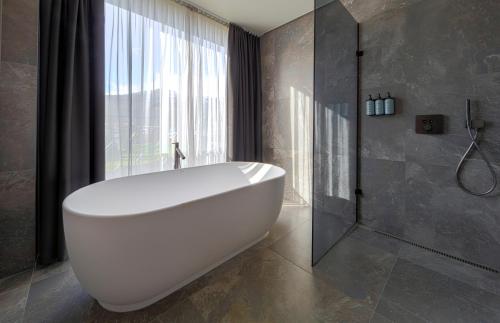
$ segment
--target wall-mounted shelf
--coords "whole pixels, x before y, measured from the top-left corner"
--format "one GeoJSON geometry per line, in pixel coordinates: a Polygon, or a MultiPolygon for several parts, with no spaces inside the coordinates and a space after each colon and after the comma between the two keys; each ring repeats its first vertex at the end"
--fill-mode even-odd
{"type": "Polygon", "coordinates": [[[373,99],[372,95],[370,94],[368,99],[365,104],[366,104],[365,111],[365,115],[371,117],[378,117],[391,116],[395,115],[395,99],[390,95],[389,91],[386,98],[382,98],[381,94],[379,93],[377,98],[373,99]]]}

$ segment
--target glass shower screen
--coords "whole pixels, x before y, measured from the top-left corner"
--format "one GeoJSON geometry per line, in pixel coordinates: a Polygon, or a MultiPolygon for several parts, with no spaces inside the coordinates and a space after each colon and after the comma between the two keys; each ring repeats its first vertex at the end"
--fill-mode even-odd
{"type": "Polygon", "coordinates": [[[313,196],[313,239],[312,258],[313,266],[356,222],[356,198],[355,194],[357,170],[357,130],[358,62],[356,53],[358,48],[358,24],[339,0],[315,0],[315,30],[314,99],[315,104],[314,113],[313,196]]]}

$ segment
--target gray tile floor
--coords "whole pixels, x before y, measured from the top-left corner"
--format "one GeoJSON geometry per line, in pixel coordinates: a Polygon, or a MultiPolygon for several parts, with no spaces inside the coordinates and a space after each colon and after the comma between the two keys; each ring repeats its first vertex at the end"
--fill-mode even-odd
{"type": "Polygon", "coordinates": [[[498,276],[377,234],[360,226],[349,236],[337,244],[314,269],[310,267],[311,233],[310,208],[286,205],[271,233],[265,240],[182,289],[146,309],[124,314],[107,312],[82,290],[68,262],[45,268],[37,268],[0,280],[0,322],[241,322],[500,322],[500,280],[498,276]]]}

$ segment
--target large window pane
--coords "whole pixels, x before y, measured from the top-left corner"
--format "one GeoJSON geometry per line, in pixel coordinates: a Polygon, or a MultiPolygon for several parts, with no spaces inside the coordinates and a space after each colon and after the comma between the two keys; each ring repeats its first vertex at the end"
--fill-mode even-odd
{"type": "Polygon", "coordinates": [[[141,1],[107,0],[106,9],[106,178],[110,178],[172,169],[174,161],[173,141],[178,141],[187,158],[182,166],[194,166],[226,161],[226,121],[227,27],[168,0],[147,0],[141,1]]]}

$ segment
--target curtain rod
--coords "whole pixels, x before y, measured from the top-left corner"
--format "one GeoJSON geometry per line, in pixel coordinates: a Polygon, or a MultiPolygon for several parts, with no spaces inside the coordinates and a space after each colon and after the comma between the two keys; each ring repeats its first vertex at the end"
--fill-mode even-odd
{"type": "Polygon", "coordinates": [[[174,0],[174,2],[184,6],[193,11],[209,18],[225,26],[229,26],[230,22],[221,17],[195,5],[185,0],[174,0]]]}

